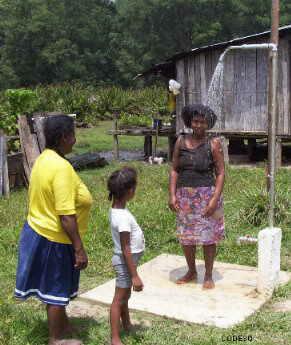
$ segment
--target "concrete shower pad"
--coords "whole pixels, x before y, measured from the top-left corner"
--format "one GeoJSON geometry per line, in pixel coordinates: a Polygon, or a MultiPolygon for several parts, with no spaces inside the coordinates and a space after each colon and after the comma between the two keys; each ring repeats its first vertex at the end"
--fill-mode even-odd
{"type": "MultiPolygon", "coordinates": [[[[197,283],[192,282],[184,285],[175,285],[175,280],[186,272],[185,258],[181,256],[162,254],[139,267],[139,272],[145,286],[142,292],[133,292],[129,304],[131,310],[145,311],[154,314],[188,322],[227,328],[239,323],[255,312],[266,302],[266,298],[256,293],[257,268],[220,262],[215,262],[214,271],[214,277],[216,288],[212,290],[202,290],[202,286],[204,274],[204,262],[197,259],[198,279],[197,283]]],[[[80,298],[97,303],[110,305],[114,294],[115,280],[113,279],[81,295],[80,298]]],[[[291,273],[285,272],[280,272],[280,284],[286,284],[291,278],[291,273]]]]}

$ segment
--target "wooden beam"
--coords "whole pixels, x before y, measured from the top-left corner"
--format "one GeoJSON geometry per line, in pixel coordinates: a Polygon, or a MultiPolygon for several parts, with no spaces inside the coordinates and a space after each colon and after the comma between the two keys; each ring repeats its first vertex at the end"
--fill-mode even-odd
{"type": "Polygon", "coordinates": [[[24,114],[23,116],[19,116],[18,122],[19,132],[20,136],[21,148],[23,155],[23,162],[26,180],[27,181],[29,181],[31,170],[34,163],[37,157],[39,156],[40,152],[36,135],[31,133],[29,124],[26,116],[24,114]]]}
{"type": "Polygon", "coordinates": [[[4,135],[3,131],[0,131],[0,196],[2,196],[4,194],[3,190],[4,192],[4,163],[4,135]]]}
{"type": "Polygon", "coordinates": [[[228,147],[228,143],[225,137],[223,136],[221,136],[219,137],[223,151],[224,156],[224,160],[225,164],[229,165],[229,158],[228,147]]]}
{"type": "Polygon", "coordinates": [[[7,153],[7,146],[6,137],[3,131],[1,129],[0,131],[0,195],[9,196],[9,179],[8,172],[7,153]]]}
{"type": "Polygon", "coordinates": [[[33,121],[34,131],[35,131],[38,144],[39,150],[41,153],[45,148],[46,142],[44,134],[44,123],[46,118],[45,117],[37,116],[39,117],[34,117],[33,121]]]}
{"type": "Polygon", "coordinates": [[[145,158],[147,158],[151,156],[152,156],[152,136],[148,135],[147,134],[144,138],[144,154],[145,158]]]}
{"type": "Polygon", "coordinates": [[[119,148],[118,133],[118,115],[116,114],[114,114],[113,130],[112,133],[113,137],[114,155],[115,160],[119,160],[119,148]]]}
{"type": "Polygon", "coordinates": [[[173,151],[174,153],[174,148],[176,141],[177,137],[173,135],[169,136],[168,137],[168,160],[171,161],[172,161],[173,151]]]}

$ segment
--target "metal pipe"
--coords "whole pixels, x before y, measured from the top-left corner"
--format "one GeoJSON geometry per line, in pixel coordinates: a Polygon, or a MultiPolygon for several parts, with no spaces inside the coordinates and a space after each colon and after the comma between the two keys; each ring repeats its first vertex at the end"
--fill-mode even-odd
{"type": "Polygon", "coordinates": [[[268,49],[277,50],[277,45],[272,43],[264,43],[260,44],[245,44],[238,46],[231,46],[226,50],[231,49],[229,50],[236,49],[268,49]]]}
{"type": "Polygon", "coordinates": [[[242,50],[263,49],[270,50],[274,52],[278,49],[276,44],[270,43],[264,43],[260,44],[245,44],[237,46],[229,46],[221,55],[219,59],[219,63],[221,63],[223,62],[226,55],[230,50],[242,50]]]}
{"type": "Polygon", "coordinates": [[[244,236],[240,236],[237,240],[237,244],[239,245],[244,244],[256,244],[258,241],[258,239],[250,236],[248,235],[244,236]]]}

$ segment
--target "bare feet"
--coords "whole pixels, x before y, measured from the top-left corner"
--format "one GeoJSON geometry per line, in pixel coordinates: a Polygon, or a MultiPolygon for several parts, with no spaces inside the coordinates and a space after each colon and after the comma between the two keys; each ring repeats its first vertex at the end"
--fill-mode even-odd
{"type": "Polygon", "coordinates": [[[215,287],[215,285],[212,278],[204,278],[203,289],[214,289],[215,287]]]}
{"type": "Polygon", "coordinates": [[[180,285],[188,283],[192,281],[197,281],[197,272],[194,272],[188,271],[185,275],[180,278],[176,280],[176,284],[180,285]]]}

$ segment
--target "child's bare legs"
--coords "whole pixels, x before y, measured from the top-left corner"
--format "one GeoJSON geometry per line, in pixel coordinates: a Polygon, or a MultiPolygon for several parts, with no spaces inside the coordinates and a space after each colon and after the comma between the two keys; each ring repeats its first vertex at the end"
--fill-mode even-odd
{"type": "Polygon", "coordinates": [[[188,267],[188,271],[183,277],[179,278],[176,282],[178,284],[184,284],[186,283],[197,279],[197,273],[195,260],[196,246],[192,245],[183,245],[182,247],[184,252],[184,256],[185,256],[188,267]]]}
{"type": "Polygon", "coordinates": [[[68,320],[64,306],[52,305],[48,304],[47,307],[48,324],[49,332],[49,345],[67,344],[68,345],[81,345],[82,343],[81,341],[72,339],[68,340],[61,340],[65,332],[67,332],[71,327],[68,320]]]}
{"type": "Polygon", "coordinates": [[[128,300],[130,296],[131,290],[130,288],[120,288],[116,287],[114,297],[111,305],[110,312],[111,334],[111,345],[122,345],[120,337],[120,318],[122,318],[123,327],[130,327],[130,321],[128,309],[128,300]]]}
{"type": "Polygon", "coordinates": [[[128,290],[127,293],[126,297],[121,307],[121,318],[123,329],[127,332],[129,332],[132,326],[131,324],[129,312],[128,305],[128,301],[131,295],[131,289],[125,289],[128,290]]]}
{"type": "Polygon", "coordinates": [[[211,244],[213,245],[204,245],[203,248],[205,264],[205,274],[203,286],[204,289],[213,289],[215,286],[212,276],[213,266],[216,253],[216,244],[211,244]]]}

